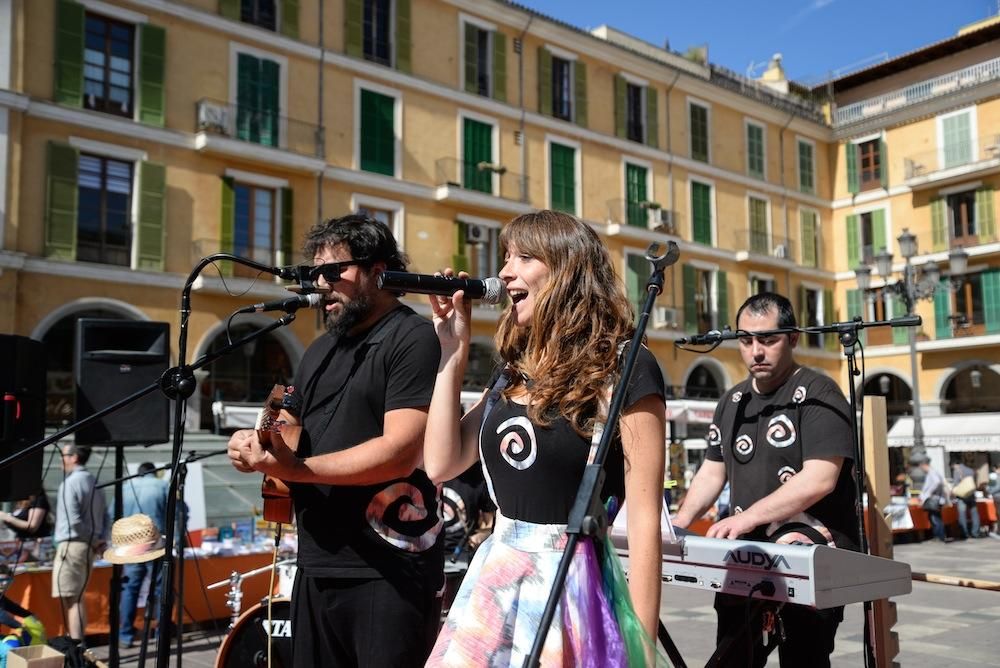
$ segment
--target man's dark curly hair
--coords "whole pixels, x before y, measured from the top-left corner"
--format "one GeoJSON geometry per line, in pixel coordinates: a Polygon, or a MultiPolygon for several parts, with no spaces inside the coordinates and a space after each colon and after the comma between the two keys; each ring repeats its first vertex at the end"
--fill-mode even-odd
{"type": "Polygon", "coordinates": [[[331,218],[315,225],[307,232],[303,246],[303,250],[306,261],[310,262],[317,252],[326,247],[344,244],[349,248],[352,258],[363,261],[368,265],[377,262],[384,262],[388,271],[406,271],[408,260],[407,256],[401,251],[388,226],[368,216],[360,214],[351,214],[337,218],[331,218]]]}

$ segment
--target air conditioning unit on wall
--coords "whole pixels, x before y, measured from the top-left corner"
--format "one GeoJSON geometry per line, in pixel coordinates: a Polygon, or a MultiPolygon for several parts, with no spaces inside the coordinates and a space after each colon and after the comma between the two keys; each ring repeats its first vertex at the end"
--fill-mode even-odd
{"type": "Polygon", "coordinates": [[[653,211],[649,219],[648,224],[650,230],[670,234],[675,234],[675,211],[661,208],[653,211]]]}
{"type": "Polygon", "coordinates": [[[465,239],[467,244],[471,244],[488,243],[490,236],[490,228],[486,226],[472,223],[463,223],[465,226],[465,239]]]}
{"type": "Polygon", "coordinates": [[[655,329],[676,329],[679,325],[679,315],[677,309],[673,307],[654,305],[651,315],[652,327],[655,329]]]}
{"type": "Polygon", "coordinates": [[[783,244],[777,244],[773,249],[773,257],[784,259],[788,257],[788,252],[787,245],[782,243],[783,244]]]}

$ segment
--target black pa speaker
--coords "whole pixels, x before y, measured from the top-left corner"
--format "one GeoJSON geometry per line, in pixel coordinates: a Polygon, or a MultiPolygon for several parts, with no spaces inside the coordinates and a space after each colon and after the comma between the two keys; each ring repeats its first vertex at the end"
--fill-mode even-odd
{"type": "MultiPolygon", "coordinates": [[[[169,360],[169,324],[161,322],[135,321],[108,319],[80,318],[76,324],[75,369],[76,391],[75,395],[76,419],[81,420],[157,382],[167,368],[169,360]]],[[[74,432],[76,443],[86,445],[145,445],[169,441],[169,401],[162,391],[158,389],[131,403],[74,432]]]]}
{"type": "MultiPolygon", "coordinates": [[[[46,392],[46,361],[43,343],[26,337],[14,335],[0,335],[0,393],[3,399],[2,418],[0,425],[0,459],[7,457],[41,440],[44,435],[46,392]]],[[[41,486],[43,451],[39,450],[0,471],[0,500],[21,500],[37,492],[41,486]]]]}

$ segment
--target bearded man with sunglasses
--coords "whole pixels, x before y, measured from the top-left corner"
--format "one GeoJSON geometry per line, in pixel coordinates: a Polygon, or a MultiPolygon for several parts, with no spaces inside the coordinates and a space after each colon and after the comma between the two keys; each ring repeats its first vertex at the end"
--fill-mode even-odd
{"type": "Polygon", "coordinates": [[[436,489],[421,469],[423,434],[441,349],[430,322],[399,301],[397,294],[377,288],[377,278],[382,271],[406,271],[406,260],[385,224],[359,214],[321,222],[308,232],[303,249],[313,261],[312,277],[319,288],[329,288],[323,302],[327,331],[309,346],[297,371],[294,393],[301,402],[301,430],[296,453],[280,445],[264,451],[254,430],[238,431],[229,442],[229,456],[238,471],[260,471],[290,483],[298,528],[298,565],[292,596],[293,661],[296,666],[422,666],[438,629],[437,593],[443,583],[443,544],[436,489]]]}

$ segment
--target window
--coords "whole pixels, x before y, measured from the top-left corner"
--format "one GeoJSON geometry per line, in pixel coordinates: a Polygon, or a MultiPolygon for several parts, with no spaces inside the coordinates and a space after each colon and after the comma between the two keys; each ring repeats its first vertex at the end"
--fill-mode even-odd
{"type": "Polygon", "coordinates": [[[876,139],[859,144],[857,148],[858,154],[860,173],[860,190],[864,191],[880,187],[882,182],[882,168],[880,152],[880,141],[876,139]]]}
{"type": "Polygon", "coordinates": [[[468,118],[463,118],[463,187],[485,193],[492,193],[494,177],[492,138],[494,126],[468,118]]]}
{"type": "Polygon", "coordinates": [[[873,212],[859,214],[859,231],[861,246],[861,259],[863,264],[873,264],[875,253],[882,249],[875,249],[875,243],[873,221],[873,212]]]}
{"type": "Polygon", "coordinates": [[[365,59],[381,64],[391,66],[392,62],[391,43],[391,0],[364,0],[363,7],[363,52],[365,59]]]}
{"type": "Polygon", "coordinates": [[[84,56],[84,107],[127,117],[133,116],[134,36],[134,29],[132,25],[87,13],[84,56]]]}
{"type": "Polygon", "coordinates": [[[496,276],[499,272],[501,264],[499,238],[500,227],[497,225],[465,220],[458,220],[458,244],[455,270],[464,270],[475,276],[496,276]]]}
{"type": "MultiPolygon", "coordinates": [[[[390,230],[394,229],[394,218],[395,212],[392,210],[370,206],[366,206],[362,205],[357,208],[357,213],[367,216],[372,219],[380,222],[386,225],[390,230]]],[[[401,241],[397,239],[397,242],[401,241]]]]}
{"type": "Polygon", "coordinates": [[[615,107],[614,111],[615,133],[617,137],[656,147],[658,143],[657,109],[658,105],[656,87],[648,86],[643,82],[638,82],[623,74],[617,74],[614,78],[614,95],[615,107]]]}
{"type": "Polygon", "coordinates": [[[463,77],[466,92],[496,99],[500,101],[506,101],[506,36],[491,26],[477,25],[466,20],[464,24],[463,77]]]}
{"type": "MultiPolygon", "coordinates": [[[[345,52],[350,56],[393,67],[408,74],[411,70],[411,0],[344,0],[345,38],[345,52]]],[[[283,15],[290,4],[297,8],[298,1],[282,0],[283,15]]]]}
{"type": "Polygon", "coordinates": [[[947,204],[950,222],[951,241],[953,245],[977,245],[979,241],[976,225],[976,192],[974,190],[947,195],[947,204]]]}
{"type": "Polygon", "coordinates": [[[387,225],[400,248],[405,248],[405,231],[404,226],[405,208],[402,202],[360,193],[352,193],[350,201],[351,210],[362,215],[366,215],[387,225]]]}
{"type": "Polygon", "coordinates": [[[720,329],[728,324],[728,293],[725,272],[691,265],[684,265],[682,272],[685,306],[685,330],[690,333],[695,332],[703,332],[713,329],[720,329]]]}
{"type": "Polygon", "coordinates": [[[695,181],[691,181],[692,232],[694,242],[712,245],[712,185],[695,181]]]}
{"type": "Polygon", "coordinates": [[[756,178],[765,179],[765,142],[764,127],[756,123],[748,121],[746,125],[747,165],[748,174],[756,178]]]}
{"type": "MultiPolygon", "coordinates": [[[[236,182],[234,186],[234,207],[233,250],[234,254],[250,258],[258,262],[270,265],[280,264],[277,257],[278,249],[276,227],[276,193],[274,189],[236,182]]],[[[237,275],[252,277],[258,275],[256,270],[240,265],[235,265],[235,271],[237,275]]]]}
{"type": "MultiPolygon", "coordinates": [[[[965,276],[960,288],[954,294],[954,316],[964,317],[964,322],[972,326],[974,332],[977,325],[981,326],[985,321],[985,315],[982,272],[965,276]]],[[[982,327],[979,327],[980,331],[975,333],[982,333],[982,327]]]]}
{"type": "Polygon", "coordinates": [[[708,108],[697,103],[689,102],[690,151],[692,159],[704,162],[709,162],[709,112],[708,108]]]}
{"type": "Polygon", "coordinates": [[[971,111],[963,111],[940,117],[939,126],[943,154],[942,167],[944,169],[972,162],[974,143],[972,137],[973,120],[971,111]]]}
{"type": "Polygon", "coordinates": [[[814,156],[815,150],[814,144],[800,139],[797,143],[798,153],[799,188],[802,193],[815,194],[815,160],[814,156]]]}
{"type": "Polygon", "coordinates": [[[133,174],[132,163],[94,155],[80,154],[78,166],[78,198],[77,251],[76,260],[130,267],[131,255],[131,209],[133,174]]]}
{"type": "Polygon", "coordinates": [[[635,164],[625,163],[626,218],[628,225],[646,228],[648,219],[648,203],[647,182],[648,172],[647,168],[635,164]]]}
{"type": "MultiPolygon", "coordinates": [[[[813,327],[823,324],[822,314],[823,310],[822,303],[823,293],[819,290],[802,287],[800,294],[800,312],[798,326],[803,327],[813,327]]],[[[819,348],[823,345],[822,341],[823,335],[818,333],[809,333],[802,336],[802,342],[809,348],[819,348]]]]}
{"type": "Polygon", "coordinates": [[[802,246],[801,250],[802,266],[815,267],[819,266],[818,260],[819,252],[818,223],[818,217],[816,211],[804,209],[800,209],[800,237],[802,246]]]}
{"type": "Polygon", "coordinates": [[[873,264],[875,255],[887,246],[886,226],[884,209],[878,209],[867,212],[848,215],[846,219],[847,234],[848,268],[853,269],[861,264],[873,264]]]}
{"type": "Polygon", "coordinates": [[[937,252],[960,246],[966,247],[989,243],[996,240],[996,219],[994,190],[992,186],[985,186],[972,190],[962,190],[960,185],[952,192],[932,199],[930,205],[932,237],[932,249],[937,252]]]}
{"type": "Polygon", "coordinates": [[[751,196],[748,199],[749,221],[749,241],[750,251],[757,254],[770,255],[770,236],[768,228],[767,200],[751,196]]]}
{"type": "Polygon", "coordinates": [[[550,146],[550,194],[551,208],[576,215],[576,148],[552,142],[550,146]]]}
{"type": "Polygon", "coordinates": [[[551,59],[552,81],[552,116],[568,121],[573,121],[573,80],[572,73],[573,65],[572,61],[553,56],[551,59]]]}
{"type": "Polygon", "coordinates": [[[771,276],[750,275],[750,295],[759,294],[765,292],[776,292],[776,282],[771,276]]]}
{"type": "Polygon", "coordinates": [[[960,333],[968,335],[994,334],[1000,332],[1000,270],[992,269],[975,273],[969,273],[962,276],[960,285],[953,295],[948,289],[938,289],[934,295],[936,334],[938,338],[947,338],[960,333]]]}
{"type": "Polygon", "coordinates": [[[647,296],[646,285],[651,273],[651,265],[643,254],[626,252],[625,256],[626,262],[625,280],[628,299],[632,304],[638,314],[647,296]]]}
{"type": "Polygon", "coordinates": [[[275,0],[241,0],[240,5],[240,21],[247,23],[272,31],[276,30],[276,17],[275,0]]]}
{"type": "Polygon", "coordinates": [[[390,176],[395,176],[395,101],[393,97],[361,88],[360,97],[360,169],[390,176]]]}
{"type": "Polygon", "coordinates": [[[645,87],[628,83],[626,85],[626,106],[627,110],[626,119],[626,135],[628,139],[641,143],[645,141],[645,113],[646,113],[644,100],[645,87]]]}
{"type": "Polygon", "coordinates": [[[276,61],[240,52],[237,56],[237,137],[242,140],[269,146],[280,146],[280,64],[276,61]]]}

